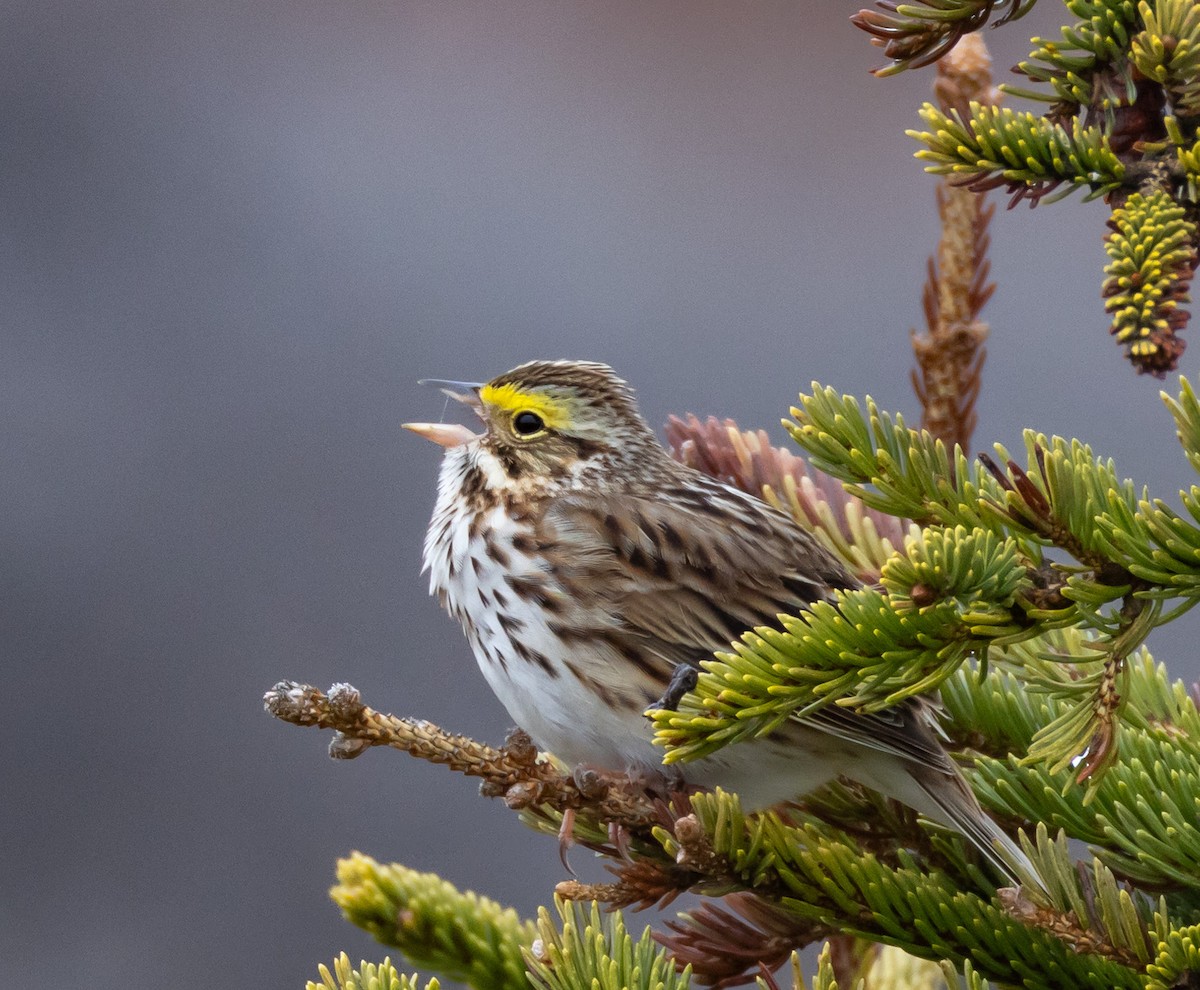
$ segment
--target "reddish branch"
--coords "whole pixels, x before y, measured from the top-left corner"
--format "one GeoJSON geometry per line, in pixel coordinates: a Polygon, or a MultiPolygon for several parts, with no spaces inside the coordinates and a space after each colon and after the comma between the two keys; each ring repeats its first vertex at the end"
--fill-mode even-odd
{"type": "MultiPolygon", "coordinates": [[[[978,317],[995,288],[989,280],[988,227],[994,208],[984,203],[984,194],[944,179],[937,190],[937,205],[942,231],[936,259],[931,257],[922,298],[927,332],[911,336],[917,365],[912,382],[923,407],[922,426],[948,445],[967,449],[976,423],[975,410],[988,328],[978,317]]],[[[939,62],[935,93],[944,111],[956,110],[966,118],[969,102],[995,102],[986,47],[977,35],[968,35],[939,62]]]]}

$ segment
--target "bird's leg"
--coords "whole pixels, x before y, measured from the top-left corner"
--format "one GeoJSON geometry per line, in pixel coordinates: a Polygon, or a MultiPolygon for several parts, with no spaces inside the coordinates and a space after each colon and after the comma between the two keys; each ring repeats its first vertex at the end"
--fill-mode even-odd
{"type": "Polygon", "coordinates": [[[685,694],[693,690],[697,684],[699,672],[698,667],[686,662],[681,662],[675,666],[668,684],[662,696],[648,708],[671,711],[676,711],[680,702],[685,694]]]}
{"type": "Polygon", "coordinates": [[[620,823],[611,820],[608,824],[608,833],[609,841],[615,849],[619,858],[627,862],[632,862],[629,852],[630,844],[630,834],[628,829],[620,823]]]}

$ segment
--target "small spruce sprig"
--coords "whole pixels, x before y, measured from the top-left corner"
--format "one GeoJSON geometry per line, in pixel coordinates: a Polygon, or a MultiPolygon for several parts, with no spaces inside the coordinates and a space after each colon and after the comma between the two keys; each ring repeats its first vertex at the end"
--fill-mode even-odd
{"type": "Polygon", "coordinates": [[[905,132],[924,145],[916,157],[929,163],[925,171],[958,177],[969,188],[980,191],[1004,187],[1012,195],[1011,204],[1027,199],[1031,202],[1053,201],[1081,188],[1086,200],[1109,194],[1122,187],[1128,168],[1110,148],[1108,136],[1098,127],[1085,126],[1076,118],[1063,125],[1028,112],[972,102],[965,117],[956,110],[945,111],[927,102],[919,112],[929,130],[905,132]]]}
{"type": "Polygon", "coordinates": [[[884,0],[871,9],[863,9],[851,17],[852,23],[872,36],[872,43],[883,49],[892,64],[873,71],[879,77],[932,64],[948,52],[966,35],[990,23],[997,26],[1019,18],[1032,9],[1037,0],[922,0],[901,4],[884,0]]]}
{"type": "MultiPolygon", "coordinates": [[[[945,990],[949,987],[961,986],[966,990],[990,990],[990,984],[967,961],[961,974],[948,962],[935,963],[914,957],[892,946],[873,945],[861,965],[851,968],[849,972],[838,972],[847,968],[837,966],[834,943],[826,941],[817,957],[817,969],[811,980],[806,979],[798,956],[792,956],[793,990],[945,990]]],[[[778,985],[760,977],[759,986],[764,990],[778,990],[778,985]]]]}
{"type": "Polygon", "coordinates": [[[1193,925],[1185,928],[1169,929],[1165,917],[1158,933],[1157,956],[1147,968],[1146,990],[1178,990],[1195,984],[1197,974],[1200,970],[1200,925],[1193,925]]]}
{"type": "MultiPolygon", "coordinates": [[[[1045,760],[1031,757],[1036,742],[1073,707],[1045,683],[1066,674],[1061,666],[1035,654],[1032,644],[1022,644],[1008,669],[993,668],[984,675],[965,667],[942,685],[941,697],[947,720],[944,727],[953,743],[975,756],[967,770],[973,789],[985,807],[1003,820],[1045,823],[1089,844],[1094,854],[1121,877],[1152,889],[1182,891],[1188,901],[1196,896],[1200,882],[1194,866],[1200,853],[1200,827],[1192,810],[1200,796],[1200,718],[1187,691],[1143,651],[1130,661],[1124,686],[1128,696],[1121,736],[1121,757],[1087,789],[1077,787],[1070,766],[1049,766],[1045,760]],[[1133,795],[1156,795],[1157,810],[1133,795]]],[[[1062,645],[1069,646],[1072,633],[1064,631],[1062,645]]]]}
{"type": "Polygon", "coordinates": [[[1174,112],[1178,117],[1193,118],[1200,114],[1200,8],[1191,0],[1158,0],[1153,4],[1141,0],[1137,9],[1144,26],[1130,41],[1131,60],[1141,74],[1164,88],[1174,112]]]}
{"type": "Polygon", "coordinates": [[[353,967],[347,954],[343,952],[334,962],[332,970],[323,964],[319,966],[320,982],[310,981],[306,984],[306,990],[440,990],[440,981],[434,977],[422,985],[417,976],[399,972],[388,957],[380,965],[363,961],[357,969],[353,967]]]}
{"type": "Polygon", "coordinates": [[[537,937],[526,953],[530,986],[537,990],[686,990],[692,977],[690,967],[679,967],[663,948],[656,943],[650,930],[646,929],[637,941],[627,932],[620,912],[602,914],[595,901],[588,906],[556,899],[555,907],[561,921],[557,924],[547,909],[540,909],[537,925],[537,937]]]}
{"type": "Polygon", "coordinates": [[[346,918],[387,946],[400,950],[412,963],[468,985],[474,990],[528,990],[523,952],[534,940],[534,925],[520,920],[515,911],[471,892],[461,892],[434,874],[418,872],[397,864],[385,865],[357,851],[338,863],[338,882],[330,892],[346,918]]]}
{"type": "Polygon", "coordinates": [[[1033,81],[1050,86],[1049,92],[1004,86],[1005,91],[1017,96],[1054,103],[1052,115],[1061,118],[1075,115],[1082,106],[1111,120],[1115,108],[1129,105],[1136,99],[1135,82],[1128,57],[1131,38],[1143,23],[1137,5],[1129,0],[1067,0],[1065,6],[1077,19],[1074,23],[1063,26],[1058,39],[1033,38],[1034,52],[1014,70],[1033,81]]]}

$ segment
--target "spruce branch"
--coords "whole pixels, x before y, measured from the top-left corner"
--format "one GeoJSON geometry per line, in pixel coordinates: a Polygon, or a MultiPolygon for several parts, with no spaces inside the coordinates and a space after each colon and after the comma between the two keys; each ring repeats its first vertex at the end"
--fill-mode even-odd
{"type": "MultiPolygon", "coordinates": [[[[1118,480],[1113,464],[1094,458],[1086,445],[1026,432],[1027,468],[1021,469],[1002,446],[995,449],[1005,468],[986,455],[981,458],[985,471],[956,450],[953,470],[945,446],[926,432],[907,429],[902,417],[882,412],[868,396],[864,415],[857,400],[813,383],[812,394],[802,395],[787,428],[816,466],[842,480],[851,494],[881,511],[910,517],[923,526],[963,527],[1016,535],[1032,565],[1038,566],[1038,545],[1051,544],[1062,548],[1095,572],[1096,596],[1102,602],[1118,597],[1123,592],[1102,590],[1128,583],[1106,532],[1096,518],[1095,507],[1116,498],[1132,513],[1138,501],[1131,482],[1118,480]]],[[[1061,610],[1064,604],[1044,595],[1045,603],[1061,610]]]]}
{"type": "Polygon", "coordinates": [[[1011,204],[1026,198],[1034,206],[1063,183],[1069,184],[1059,197],[1079,188],[1086,188],[1086,200],[1117,190],[1125,179],[1125,166],[1110,147],[1107,135],[1100,128],[1084,126],[1072,119],[1069,127],[1027,113],[972,102],[965,117],[956,110],[945,112],[927,102],[919,112],[930,130],[905,132],[925,146],[915,157],[931,163],[925,167],[928,173],[958,176],[967,188],[982,191],[1003,186],[1012,194],[1011,204]]]}
{"type": "MultiPolygon", "coordinates": [[[[1200,718],[1194,701],[1182,682],[1169,682],[1165,670],[1141,650],[1127,662],[1120,758],[1086,790],[1075,786],[1070,768],[1052,768],[1044,762],[1031,763],[1025,758],[1038,732],[1070,711],[1071,703],[1049,687],[1025,681],[1029,666],[1038,663],[1031,643],[1013,649],[1028,655],[1014,658],[1011,670],[992,668],[986,675],[963,669],[943,684],[941,693],[950,739],[976,754],[967,771],[978,798],[993,813],[1020,823],[1039,822],[1086,842],[1109,869],[1140,885],[1163,889],[1200,890],[1200,879],[1194,867],[1200,858],[1200,718]]],[[[1078,632],[1063,630],[1063,649],[1072,649],[1078,632]]],[[[1044,660],[1043,672],[1063,674],[1061,666],[1044,660]]]]}
{"type": "Polygon", "coordinates": [[[381,964],[373,964],[363,961],[357,969],[353,968],[348,956],[343,951],[334,962],[332,971],[323,964],[318,966],[321,982],[308,981],[305,990],[439,990],[440,984],[435,977],[422,986],[415,975],[401,974],[388,958],[381,964]]]}
{"type": "MultiPolygon", "coordinates": [[[[835,974],[832,959],[832,952],[830,944],[826,942],[819,953],[817,963],[817,971],[811,984],[805,981],[798,957],[793,956],[794,990],[840,990],[835,974]]],[[[860,990],[860,985],[856,984],[846,990],[860,990]]]]}
{"type": "Polygon", "coordinates": [[[981,974],[977,972],[968,960],[963,965],[961,974],[948,962],[942,962],[942,968],[947,987],[954,987],[961,975],[961,984],[964,990],[991,990],[990,983],[981,974]]]}
{"type": "MultiPolygon", "coordinates": [[[[762,961],[781,962],[786,946],[796,947],[834,930],[845,930],[842,916],[847,910],[858,922],[864,917],[862,909],[841,901],[843,910],[822,920],[807,912],[797,913],[789,899],[794,889],[769,868],[779,856],[804,856],[819,871],[827,853],[816,837],[845,849],[849,858],[871,857],[883,872],[903,867],[916,869],[912,850],[920,850],[925,870],[943,865],[946,872],[931,875],[948,879],[957,890],[976,890],[989,897],[996,887],[970,860],[972,855],[960,835],[938,828],[939,841],[933,841],[912,812],[905,808],[898,828],[889,810],[878,816],[859,805],[856,815],[846,817],[851,831],[844,830],[828,795],[810,795],[784,815],[742,816],[735,796],[717,794],[692,796],[692,812],[656,832],[661,860],[689,873],[691,889],[713,896],[727,895],[720,909],[707,902],[699,913],[690,913],[669,926],[674,934],[658,936],[659,940],[681,953],[678,961],[694,964],[698,980],[730,986],[745,980],[762,961]],[[720,843],[741,829],[750,836],[746,846],[765,857],[750,879],[745,856],[731,857],[720,843]],[[706,817],[702,805],[709,800],[717,802],[715,813],[706,817]],[[878,834],[869,835],[872,821],[879,821],[878,834]],[[730,923],[730,911],[744,919],[730,923]],[[750,900],[736,891],[755,895],[750,900]]],[[[620,885],[593,885],[567,881],[556,889],[559,896],[589,900],[622,893],[620,885]]],[[[791,878],[796,867],[785,858],[782,862],[791,878]]],[[[866,800],[876,808],[881,799],[873,794],[866,800]]],[[[826,790],[837,793],[843,786],[834,784],[826,790]]],[[[614,872],[621,876],[626,867],[620,863],[614,872]]]]}
{"type": "Polygon", "coordinates": [[[1076,581],[1075,597],[1104,602],[1116,599],[1133,587],[1131,575],[1122,567],[1121,555],[1114,550],[1101,508],[1117,503],[1128,513],[1135,509],[1139,497],[1131,481],[1118,477],[1113,461],[1097,458],[1087,444],[1025,431],[1026,467],[1020,467],[1003,446],[996,445],[998,461],[985,454],[979,458],[1003,494],[986,499],[990,512],[1005,525],[1039,541],[1060,548],[1093,572],[1090,580],[1095,587],[1085,589],[1081,581],[1076,581]]]}
{"type": "Polygon", "coordinates": [[[1164,123],[1175,157],[1174,164],[1168,159],[1162,159],[1163,166],[1177,182],[1181,199],[1193,205],[1200,201],[1200,140],[1196,139],[1194,133],[1185,134],[1176,118],[1166,116],[1164,123]]]}
{"type": "Polygon", "coordinates": [[[1054,933],[1077,950],[1103,956],[1132,969],[1142,969],[1152,959],[1153,943],[1150,932],[1154,921],[1149,904],[1144,898],[1135,898],[1128,887],[1120,885],[1111,871],[1097,859],[1090,865],[1073,860],[1065,833],[1061,831],[1052,839],[1044,823],[1038,823],[1035,842],[1026,843],[1027,849],[1045,883],[1053,907],[1022,902],[1014,907],[1014,911],[1030,923],[1054,933]]]}
{"type": "Polygon", "coordinates": [[[662,817],[651,801],[622,777],[610,779],[582,778],[563,772],[559,765],[541,757],[525,733],[513,733],[505,747],[497,749],[463,736],[453,735],[427,721],[382,714],[362,704],[358,691],[348,684],[335,684],[327,695],[312,686],[286,681],[276,684],[264,697],[264,709],[279,719],[295,724],[335,730],[337,734],[330,747],[331,756],[342,759],[356,756],[373,746],[388,746],[433,763],[445,765],[457,772],[482,779],[481,790],[488,796],[502,796],[510,807],[518,809],[540,806],[561,812],[585,809],[600,818],[632,828],[649,827],[662,817]]]}
{"type": "MultiPolygon", "coordinates": [[[[880,580],[896,609],[905,612],[927,608],[935,602],[956,599],[970,609],[970,621],[981,627],[1012,623],[1011,609],[1017,598],[1030,589],[1031,582],[1015,541],[1001,538],[994,533],[957,526],[953,530],[929,527],[907,540],[904,555],[896,555],[884,567],[880,580]]],[[[1019,631],[1019,627],[1007,626],[1002,634],[1019,631]]],[[[977,636],[984,631],[972,629],[977,636]]]]}
{"type": "Polygon", "coordinates": [[[1200,116],[1200,8],[1191,0],[1158,0],[1152,5],[1145,0],[1141,0],[1137,9],[1144,26],[1130,41],[1132,62],[1144,76],[1163,87],[1169,96],[1174,113],[1182,117],[1200,116]]]}
{"type": "Polygon", "coordinates": [[[848,482],[848,492],[880,510],[910,516],[926,524],[882,570],[883,588],[849,589],[794,616],[780,618],[780,628],[759,627],[703,666],[698,683],[674,710],[653,713],[657,741],[668,748],[667,762],[695,759],[835,702],[869,712],[936,688],[968,660],[1072,624],[1090,632],[1067,652],[1045,651],[1046,666],[1027,665],[1024,672],[1066,703],[1056,717],[1041,726],[1024,755],[1059,770],[1072,765],[1080,783],[1096,777],[1116,759],[1125,698],[1125,662],[1155,626],[1200,600],[1200,531],[1159,505],[1147,506],[1146,498],[1084,444],[1026,433],[1027,467],[1020,467],[1001,446],[996,449],[1006,468],[985,457],[986,472],[969,467],[959,451],[953,475],[943,445],[868,404],[865,416],[856,401],[817,387],[802,398],[790,430],[820,467],[848,482]],[[1040,556],[1043,544],[1061,547],[1079,562],[1046,567],[1040,556]],[[1173,613],[1164,613],[1169,598],[1181,599],[1173,613]]]}
{"type": "MultiPolygon", "coordinates": [[[[859,940],[832,938],[824,943],[817,959],[817,969],[811,982],[806,981],[798,957],[793,956],[794,990],[906,990],[946,990],[959,985],[959,975],[952,964],[945,961],[938,963],[920,959],[892,946],[869,943],[869,950],[864,956],[851,959],[849,965],[843,965],[838,949],[845,941],[853,941],[856,946],[866,944],[859,940]]],[[[988,990],[988,985],[967,962],[965,982],[966,990],[988,990]]],[[[767,990],[760,977],[760,987],[767,990]]]]}
{"type": "Polygon", "coordinates": [[[1039,543],[1061,547],[1093,573],[1088,577],[1071,577],[1072,599],[1105,603],[1131,590],[1141,591],[1123,566],[1126,551],[1114,546],[1111,513],[1125,518],[1137,515],[1139,498],[1131,481],[1119,479],[1112,462],[1096,458],[1086,444],[1025,432],[1027,465],[1022,469],[1002,446],[996,446],[998,460],[982,455],[983,471],[956,451],[953,471],[945,446],[925,432],[907,429],[901,417],[882,412],[868,396],[864,415],[857,400],[813,383],[812,394],[802,395],[787,429],[819,468],[842,480],[851,494],[883,512],[909,516],[923,526],[962,526],[1015,535],[1035,565],[1039,543]]]}
{"type": "MultiPolygon", "coordinates": [[[[772,813],[748,818],[741,813],[735,796],[719,793],[694,795],[695,831],[665,844],[666,850],[714,875],[740,882],[747,889],[776,892],[781,905],[798,917],[835,925],[838,930],[896,946],[921,958],[952,961],[959,966],[969,957],[981,973],[1002,982],[1043,986],[1048,972],[1055,987],[1140,987],[1140,976],[1116,960],[1102,938],[1088,943],[1088,950],[1075,952],[1057,934],[1016,920],[1010,912],[1025,909],[1018,898],[1007,907],[961,888],[942,873],[922,873],[902,850],[895,867],[885,865],[833,830],[812,821],[793,827],[772,813]],[[1104,947],[1100,955],[1089,950],[1104,947]]],[[[1081,928],[1071,936],[1082,944],[1086,936],[1081,928]]]]}
{"type": "Polygon", "coordinates": [[[943,990],[958,985],[957,975],[950,964],[920,959],[893,946],[877,946],[867,959],[864,968],[863,988],[868,986],[873,990],[943,990]],[[947,967],[952,975],[947,976],[947,967]]]}
{"type": "Polygon", "coordinates": [[[557,896],[573,901],[599,901],[612,908],[632,907],[637,910],[653,907],[664,908],[673,902],[679,895],[688,891],[699,879],[693,872],[661,856],[661,847],[619,849],[615,845],[593,844],[585,841],[585,845],[613,860],[606,868],[618,878],[614,883],[585,883],[575,879],[562,881],[554,888],[557,896]]]}
{"type": "Polygon", "coordinates": [[[980,499],[987,494],[999,496],[999,489],[994,480],[968,461],[960,447],[951,454],[945,444],[925,431],[914,431],[906,426],[902,417],[883,412],[869,396],[864,414],[857,399],[813,383],[811,394],[801,394],[799,406],[790,408],[792,420],[783,422],[789,434],[807,452],[811,465],[842,481],[850,494],[878,512],[913,520],[918,525],[986,527],[980,499]]]}
{"type": "MultiPolygon", "coordinates": [[[[1110,258],[1102,291],[1113,332],[1137,371],[1160,377],[1176,368],[1184,346],[1179,334],[1189,318],[1184,309],[1200,243],[1194,207],[1200,193],[1200,12],[1192,0],[1067,0],[1066,7],[1078,19],[1055,40],[1034,38],[1035,50],[1015,70],[1050,90],[999,87],[1009,94],[1053,103],[1046,117],[990,106],[987,94],[977,94],[966,106],[939,93],[941,107],[926,104],[920,112],[927,129],[907,132],[923,145],[916,155],[965,194],[1004,187],[1011,195],[1010,203],[1052,201],[1082,187],[1086,199],[1104,196],[1114,208],[1105,245],[1110,258]]],[[[987,20],[987,5],[947,1],[926,7],[904,6],[880,13],[860,12],[855,21],[896,47],[897,68],[941,57],[964,33],[987,20]]],[[[959,323],[958,339],[943,330],[942,352],[962,351],[961,359],[937,361],[939,349],[926,354],[921,338],[915,342],[919,366],[917,389],[923,404],[938,414],[924,423],[949,442],[962,442],[964,432],[949,429],[955,410],[952,399],[961,397],[959,420],[968,425],[979,369],[968,362],[986,329],[976,321],[959,323]]],[[[931,329],[938,326],[939,271],[932,266],[924,304],[931,329]]],[[[966,259],[965,240],[953,257],[966,259]]],[[[944,223],[949,209],[941,202],[944,223]]]]}
{"type": "Polygon", "coordinates": [[[1098,112],[1110,121],[1115,110],[1136,101],[1135,85],[1128,63],[1129,38],[1142,26],[1136,5],[1130,0],[1067,0],[1066,6],[1079,20],[1062,28],[1060,39],[1033,38],[1035,49],[1015,70],[1036,83],[1049,84],[1051,93],[1003,86],[1004,91],[1027,98],[1058,102],[1051,114],[1059,120],[1075,115],[1081,105],[1098,112]]]}
{"type": "Polygon", "coordinates": [[[1176,435],[1193,470],[1200,474],[1200,402],[1188,378],[1180,376],[1180,393],[1177,398],[1160,391],[1160,397],[1168,409],[1175,423],[1176,435]]]}
{"type": "Polygon", "coordinates": [[[691,974],[687,966],[679,970],[665,950],[656,945],[648,928],[636,942],[629,936],[619,911],[602,915],[595,902],[588,908],[557,899],[555,906],[562,923],[557,925],[545,908],[540,910],[537,925],[538,936],[527,954],[529,984],[537,990],[686,990],[691,974]]]}
{"type": "Polygon", "coordinates": [[[1045,761],[1054,769],[1077,768],[1076,783],[1083,783],[1109,767],[1117,757],[1119,717],[1124,699],[1121,688],[1125,671],[1125,656],[1110,648],[1093,677],[1081,682],[1090,688],[1089,695],[1069,708],[1055,721],[1041,728],[1032,741],[1026,758],[1031,762],[1045,761]]]}
{"type": "MultiPolygon", "coordinates": [[[[864,711],[881,710],[905,698],[936,688],[974,653],[992,642],[1028,635],[1012,611],[1001,603],[973,599],[969,590],[963,600],[945,599],[920,608],[900,608],[883,593],[871,588],[837,592],[831,602],[818,602],[796,616],[780,616],[781,629],[761,627],[743,635],[731,653],[717,653],[715,661],[705,661],[695,690],[684,696],[677,709],[652,711],[657,743],[667,748],[666,762],[686,761],[705,756],[726,745],[770,732],[786,720],[838,701],[864,711]]],[[[1008,584],[999,569],[979,576],[998,587],[1008,584]]],[[[972,560],[987,565],[971,546],[972,560]]]]}
{"type": "Polygon", "coordinates": [[[464,982],[474,990],[529,990],[522,952],[534,939],[534,924],[520,920],[515,911],[471,892],[461,892],[434,874],[420,873],[397,864],[384,865],[356,851],[338,862],[338,883],[329,893],[346,918],[384,944],[402,951],[413,963],[441,973],[444,977],[464,982]]]}
{"type": "Polygon", "coordinates": [[[1001,12],[992,23],[996,26],[1017,19],[1032,9],[1037,0],[918,0],[900,4],[886,0],[877,0],[874,9],[863,9],[851,17],[852,23],[872,36],[872,44],[882,48],[893,64],[873,71],[881,77],[931,64],[950,52],[964,36],[986,26],[996,9],[1001,12]]]}
{"type": "MultiPolygon", "coordinates": [[[[1106,532],[1115,551],[1124,555],[1123,566],[1143,584],[1140,596],[1164,600],[1178,598],[1182,603],[1166,617],[1173,618],[1195,605],[1200,595],[1200,575],[1196,572],[1200,557],[1200,528],[1178,514],[1161,500],[1142,498],[1133,511],[1123,502],[1113,501],[1108,512],[1098,517],[1098,523],[1106,532]]],[[[1193,518],[1200,518],[1200,489],[1193,486],[1180,494],[1183,506],[1193,518]]]]}
{"type": "Polygon", "coordinates": [[[1171,929],[1168,921],[1164,916],[1161,920],[1157,956],[1147,968],[1148,979],[1145,990],[1192,990],[1200,985],[1200,924],[1178,929],[1171,929]]]}
{"type": "MultiPolygon", "coordinates": [[[[1200,521],[1200,487],[1194,485],[1179,494],[1190,521],[1158,499],[1151,500],[1145,491],[1137,500],[1109,500],[1108,511],[1097,516],[1097,523],[1112,549],[1123,556],[1123,564],[1129,572],[1148,586],[1141,594],[1145,597],[1182,599],[1181,610],[1192,607],[1200,598],[1200,527],[1190,520],[1200,521]]],[[[1200,470],[1200,405],[1188,380],[1182,377],[1178,398],[1159,393],[1175,421],[1176,434],[1193,469],[1200,470]]]]}

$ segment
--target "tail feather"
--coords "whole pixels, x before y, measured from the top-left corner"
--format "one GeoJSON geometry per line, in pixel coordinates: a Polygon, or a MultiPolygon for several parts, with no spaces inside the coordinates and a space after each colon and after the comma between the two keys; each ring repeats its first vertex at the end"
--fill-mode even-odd
{"type": "Polygon", "coordinates": [[[962,776],[957,773],[951,776],[935,771],[927,774],[911,773],[912,778],[928,801],[913,805],[920,811],[960,832],[977,848],[984,857],[1015,884],[1045,893],[1046,889],[1032,862],[1019,846],[993,821],[981,807],[962,776]]]}

